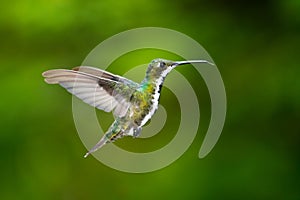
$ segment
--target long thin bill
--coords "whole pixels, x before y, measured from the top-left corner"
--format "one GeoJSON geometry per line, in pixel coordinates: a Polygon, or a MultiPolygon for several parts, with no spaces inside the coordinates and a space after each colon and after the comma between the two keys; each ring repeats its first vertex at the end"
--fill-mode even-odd
{"type": "Polygon", "coordinates": [[[185,61],[179,61],[175,62],[175,65],[182,65],[196,63],[202,63],[209,64],[215,66],[215,64],[210,62],[206,60],[189,60],[185,61]]]}

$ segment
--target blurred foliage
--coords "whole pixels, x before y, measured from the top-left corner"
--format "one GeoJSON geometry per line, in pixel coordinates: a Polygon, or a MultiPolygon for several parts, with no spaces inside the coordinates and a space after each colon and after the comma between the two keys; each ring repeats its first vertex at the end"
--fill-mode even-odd
{"type": "MultiPolygon", "coordinates": [[[[39,0],[1,1],[0,28],[1,90],[2,94],[0,104],[1,122],[0,146],[1,150],[0,181],[0,199],[7,199],[252,199],[300,199],[300,169],[299,150],[300,90],[299,76],[300,28],[300,0],[273,1],[269,0],[261,1],[215,0],[184,0],[147,1],[143,0],[119,1],[39,0]],[[221,137],[215,148],[206,158],[199,160],[197,155],[209,121],[209,96],[201,77],[194,75],[192,68],[177,70],[190,79],[200,100],[201,120],[199,133],[192,145],[184,155],[173,164],[161,170],[146,174],[129,174],[116,171],[105,166],[92,157],[86,159],[82,158],[86,150],[77,135],[72,117],[71,104],[71,95],[57,86],[50,86],[44,83],[41,74],[45,70],[59,67],[70,68],[80,64],[88,53],[99,43],[109,37],[124,30],[145,26],[159,26],[173,29],[189,35],[205,47],[219,67],[227,90],[228,104],[227,120],[221,137]]],[[[168,104],[167,98],[172,95],[168,90],[163,89],[162,103],[168,104]]],[[[161,145],[169,140],[171,136],[166,136],[161,145]]],[[[130,66],[131,61],[123,61],[125,66],[130,66]]],[[[137,145],[134,141],[130,141],[130,145],[137,145]]]]}

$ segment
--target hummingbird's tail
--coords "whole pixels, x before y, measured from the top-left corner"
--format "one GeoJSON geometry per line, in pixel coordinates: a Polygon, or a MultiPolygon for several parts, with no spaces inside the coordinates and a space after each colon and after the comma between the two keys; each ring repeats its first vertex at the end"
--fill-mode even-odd
{"type": "Polygon", "coordinates": [[[118,120],[116,120],[111,126],[108,130],[103,136],[97,144],[85,154],[84,158],[85,158],[92,153],[96,151],[106,144],[112,142],[113,142],[119,138],[125,136],[124,132],[121,127],[119,123],[121,122],[118,120]]]}
{"type": "Polygon", "coordinates": [[[96,145],[85,154],[84,157],[85,158],[90,154],[96,151],[107,143],[109,140],[106,135],[107,134],[105,134],[96,145]]]}

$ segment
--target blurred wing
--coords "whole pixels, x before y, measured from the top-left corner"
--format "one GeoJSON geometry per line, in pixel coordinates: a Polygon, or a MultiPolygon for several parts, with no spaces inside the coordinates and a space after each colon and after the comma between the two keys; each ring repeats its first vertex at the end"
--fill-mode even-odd
{"type": "Polygon", "coordinates": [[[43,73],[46,82],[50,84],[59,84],[66,89],[71,93],[80,99],[92,106],[107,112],[114,110],[114,115],[118,117],[123,117],[126,113],[130,105],[130,98],[132,94],[136,89],[139,85],[139,84],[120,76],[115,75],[106,71],[91,67],[81,66],[82,67],[77,67],[72,70],[62,69],[49,70],[43,73]]]}

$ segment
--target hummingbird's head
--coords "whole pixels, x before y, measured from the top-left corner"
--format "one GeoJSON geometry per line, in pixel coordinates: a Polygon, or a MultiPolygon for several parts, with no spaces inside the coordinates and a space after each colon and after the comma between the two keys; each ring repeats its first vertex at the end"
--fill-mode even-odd
{"type": "Polygon", "coordinates": [[[209,62],[210,61],[202,60],[198,60],[180,61],[172,61],[159,58],[157,59],[152,60],[148,67],[147,71],[147,75],[152,77],[153,78],[157,79],[161,77],[163,78],[167,77],[166,76],[171,70],[180,65],[190,64],[193,63],[206,63],[211,65],[215,65],[214,64],[209,62]]]}
{"type": "Polygon", "coordinates": [[[167,60],[159,58],[157,59],[152,60],[148,67],[147,71],[147,75],[148,74],[157,78],[163,75],[164,74],[166,74],[172,70],[172,66],[174,62],[172,61],[167,60]]]}

